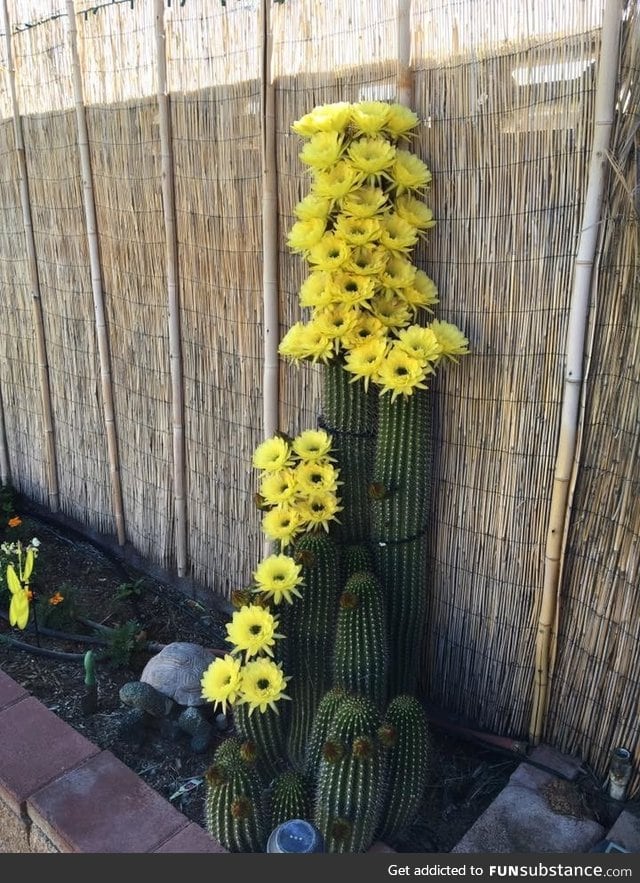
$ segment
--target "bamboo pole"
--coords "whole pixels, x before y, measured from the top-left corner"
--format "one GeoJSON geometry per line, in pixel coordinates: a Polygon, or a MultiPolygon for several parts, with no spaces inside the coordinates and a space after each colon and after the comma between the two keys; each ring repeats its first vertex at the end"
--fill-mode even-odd
{"type": "Polygon", "coordinates": [[[176,537],[176,563],[179,577],[185,576],[187,567],[187,532],[185,443],[184,420],[184,393],[178,272],[178,255],[173,164],[172,138],[169,99],[167,87],[166,44],[164,20],[164,0],[154,0],[155,6],[156,57],[157,67],[157,94],[159,114],[161,178],[165,231],[169,332],[169,344],[172,403],[174,488],[174,506],[176,537]]]}
{"type": "MultiPolygon", "coordinates": [[[[264,337],[263,388],[263,438],[270,438],[279,428],[279,353],[278,250],[278,215],[275,124],[275,90],[271,75],[273,44],[270,9],[271,0],[261,0],[262,36],[262,203],[263,277],[263,333],[264,337]]],[[[271,551],[271,544],[265,540],[265,555],[271,551]]]]}
{"type": "Polygon", "coordinates": [[[398,46],[396,84],[397,102],[408,107],[412,107],[414,98],[413,79],[411,68],[411,0],[398,0],[397,13],[397,32],[398,46]]]}
{"type": "Polygon", "coordinates": [[[66,0],[69,39],[72,59],[72,71],[84,208],[96,329],[101,373],[101,389],[109,465],[112,505],[116,528],[117,539],[120,546],[125,545],[125,531],[117,433],[114,410],[112,378],[99,246],[89,142],[75,16],[74,0],[66,0]]]}
{"type": "Polygon", "coordinates": [[[599,69],[596,87],[593,138],[586,193],[571,296],[566,347],[564,389],[554,477],[548,525],[542,597],[537,630],[533,707],[530,723],[530,740],[537,745],[541,740],[548,703],[552,630],[558,614],[561,566],[566,522],[570,516],[569,489],[576,455],[586,329],[595,256],[600,227],[608,149],[614,119],[615,95],[622,9],[622,0],[607,0],[603,20],[599,69]]]}
{"type": "Polygon", "coordinates": [[[275,133],[275,91],[271,76],[272,45],[273,41],[270,11],[270,0],[262,0],[262,126],[263,262],[264,332],[264,366],[263,433],[265,438],[271,437],[279,427],[279,358],[278,353],[279,333],[278,282],[278,220],[275,133]]]}
{"type": "Polygon", "coordinates": [[[10,467],[7,440],[6,437],[6,430],[3,399],[1,386],[0,389],[0,482],[3,486],[7,486],[10,482],[10,467]]]}
{"type": "Polygon", "coordinates": [[[11,39],[11,27],[8,10],[7,0],[2,0],[2,16],[6,42],[7,72],[11,95],[15,138],[19,175],[19,186],[28,263],[29,281],[36,341],[36,352],[41,399],[48,498],[49,507],[52,512],[59,510],[59,490],[57,468],[55,436],[53,422],[49,371],[38,268],[32,219],[27,168],[22,125],[17,94],[15,70],[13,63],[11,39]]]}

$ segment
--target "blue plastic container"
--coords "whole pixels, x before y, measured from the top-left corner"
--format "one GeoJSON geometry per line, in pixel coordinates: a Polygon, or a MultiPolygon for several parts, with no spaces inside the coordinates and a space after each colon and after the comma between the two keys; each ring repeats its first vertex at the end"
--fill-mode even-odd
{"type": "Polygon", "coordinates": [[[286,821],[275,828],[270,835],[267,843],[266,852],[270,853],[291,854],[324,852],[324,843],[321,833],[310,823],[301,819],[292,819],[286,821]]]}

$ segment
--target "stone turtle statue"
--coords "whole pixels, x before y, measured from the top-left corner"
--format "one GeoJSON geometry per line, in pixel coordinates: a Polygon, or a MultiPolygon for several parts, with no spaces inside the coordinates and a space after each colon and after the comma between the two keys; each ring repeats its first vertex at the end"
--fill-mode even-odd
{"type": "Polygon", "coordinates": [[[165,737],[175,740],[185,733],[190,737],[192,750],[198,753],[205,752],[210,746],[215,730],[226,730],[226,718],[222,715],[214,715],[211,704],[201,697],[201,679],[204,672],[218,654],[214,651],[198,644],[187,642],[174,642],[167,645],[147,662],[138,680],[125,683],[118,692],[121,702],[132,710],[121,727],[124,736],[141,744],[149,731],[156,729],[165,737]]]}

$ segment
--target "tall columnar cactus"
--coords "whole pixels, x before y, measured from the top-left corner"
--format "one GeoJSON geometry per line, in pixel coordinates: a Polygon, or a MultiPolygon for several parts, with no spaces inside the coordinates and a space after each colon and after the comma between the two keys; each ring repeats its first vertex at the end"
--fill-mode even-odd
{"type": "Polygon", "coordinates": [[[363,571],[349,576],[339,600],[335,645],[333,653],[333,679],[336,686],[341,687],[347,692],[365,695],[381,709],[387,698],[388,654],[387,620],[381,584],[373,572],[363,571]]]}
{"type": "MultiPolygon", "coordinates": [[[[243,597],[231,655],[215,661],[203,681],[206,698],[237,707],[237,730],[254,741],[271,782],[270,824],[307,811],[322,833],[328,852],[362,852],[379,836],[395,838],[413,822],[424,787],[429,751],[427,722],[416,695],[426,625],[429,509],[432,459],[430,379],[440,365],[468,351],[468,341],[454,324],[424,317],[438,301],[436,285],[410,258],[411,251],[435,223],[422,197],[432,178],[428,167],[408,149],[419,117],[401,104],[367,101],[319,106],[291,126],[305,142],[299,157],[310,170],[311,192],[297,205],[287,244],[309,264],[300,292],[300,306],[309,312],[308,320],[294,323],[279,344],[280,355],[295,362],[307,361],[323,366],[322,405],[319,426],[294,438],[278,433],[255,450],[252,464],[261,471],[256,503],[263,512],[262,530],[280,549],[259,564],[243,597]],[[286,699],[289,709],[276,719],[272,711],[286,699]],[[307,782],[313,798],[311,810],[304,809],[307,782]],[[245,652],[244,666],[236,654],[245,652]]],[[[250,846],[246,825],[235,842],[255,851],[265,840],[256,826],[250,846]]],[[[234,797],[246,784],[245,768],[232,764],[234,797]]],[[[209,816],[220,829],[223,798],[218,796],[209,816]]]]}
{"type": "Polygon", "coordinates": [[[373,842],[383,808],[382,799],[386,773],[386,755],[378,736],[381,720],[380,712],[368,698],[361,696],[346,697],[337,708],[329,729],[318,771],[313,821],[323,835],[328,851],[340,853],[365,852],[373,842]]]}
{"type": "Polygon", "coordinates": [[[296,766],[302,766],[316,709],[323,695],[332,685],[331,655],[327,652],[334,639],[338,600],[342,585],[339,546],[328,534],[305,533],[298,538],[294,545],[294,554],[302,569],[303,586],[300,597],[283,611],[280,624],[286,637],[283,650],[286,670],[291,677],[289,692],[291,701],[288,747],[289,756],[296,766]]]}
{"type": "Polygon", "coordinates": [[[256,754],[255,761],[256,770],[267,784],[274,776],[283,771],[286,761],[286,734],[287,730],[286,719],[288,708],[278,709],[267,708],[263,713],[255,710],[250,713],[248,704],[240,704],[234,709],[233,718],[235,729],[240,738],[254,745],[256,754]]]}
{"type": "Polygon", "coordinates": [[[389,703],[379,737],[387,747],[388,755],[387,777],[384,801],[384,808],[377,837],[382,840],[392,840],[403,833],[413,822],[423,799],[431,764],[431,750],[429,729],[424,709],[416,697],[408,695],[398,695],[389,703]]]}
{"type": "Polygon", "coordinates": [[[268,832],[262,803],[263,785],[254,765],[255,756],[254,747],[235,737],[229,737],[219,746],[214,755],[212,764],[205,774],[205,823],[209,832],[230,852],[259,852],[265,849],[268,832]]]}

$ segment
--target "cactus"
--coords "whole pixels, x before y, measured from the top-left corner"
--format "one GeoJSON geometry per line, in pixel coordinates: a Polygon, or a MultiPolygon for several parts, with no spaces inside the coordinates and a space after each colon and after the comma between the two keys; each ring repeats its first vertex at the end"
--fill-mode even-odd
{"type": "Polygon", "coordinates": [[[303,585],[300,598],[292,605],[287,605],[280,618],[280,627],[286,637],[283,643],[284,666],[291,679],[288,689],[292,700],[288,740],[288,750],[292,763],[299,767],[302,763],[316,709],[323,695],[331,686],[331,658],[326,648],[332,644],[337,613],[337,604],[341,588],[340,552],[336,542],[325,533],[306,533],[296,541],[294,554],[303,567],[303,585]]]}
{"type": "Polygon", "coordinates": [[[333,455],[336,459],[342,483],[341,494],[344,507],[335,531],[336,538],[345,543],[358,543],[370,539],[370,502],[368,488],[374,451],[377,403],[377,394],[372,391],[366,392],[361,384],[352,384],[341,363],[337,360],[325,367],[322,423],[334,440],[333,455]]]}
{"type": "Polygon", "coordinates": [[[333,657],[333,683],[346,691],[366,695],[381,709],[386,700],[388,660],[386,616],[381,584],[371,571],[353,574],[347,581],[340,597],[333,657]]]}
{"type": "Polygon", "coordinates": [[[382,819],[376,836],[389,842],[406,830],[416,817],[422,801],[429,772],[431,755],[428,722],[423,708],[418,699],[410,695],[397,695],[388,705],[380,736],[388,751],[387,781],[382,819]]]}
{"type": "Polygon", "coordinates": [[[262,806],[262,783],[254,766],[255,748],[235,737],[228,737],[214,753],[213,763],[205,773],[205,824],[208,831],[230,852],[264,852],[268,832],[262,806]]]}
{"type": "Polygon", "coordinates": [[[343,567],[345,579],[358,572],[373,570],[373,561],[371,553],[368,547],[365,543],[359,543],[346,546],[343,551],[343,567]]]}
{"type": "Polygon", "coordinates": [[[315,804],[314,823],[323,835],[328,853],[365,852],[373,841],[382,811],[382,798],[386,772],[386,755],[378,738],[381,716],[375,705],[364,696],[348,696],[340,703],[331,722],[318,770],[315,804]]]}
{"type": "Polygon", "coordinates": [[[296,818],[309,820],[311,815],[310,783],[300,771],[290,769],[279,774],[272,783],[269,795],[269,807],[270,829],[272,830],[285,821],[296,818]]]}
{"type": "Polygon", "coordinates": [[[322,756],[322,750],[327,738],[329,729],[336,711],[347,695],[345,691],[341,688],[334,687],[323,696],[316,710],[306,751],[304,769],[307,776],[311,779],[315,779],[322,756]]]}
{"type": "Polygon", "coordinates": [[[426,533],[429,515],[431,455],[431,403],[426,391],[418,390],[400,408],[385,397],[380,405],[373,475],[376,493],[372,507],[372,546],[376,572],[384,586],[387,603],[389,643],[396,653],[389,683],[390,696],[404,692],[415,693],[417,689],[425,625],[427,588],[427,542],[426,533]]]}
{"type": "Polygon", "coordinates": [[[239,737],[254,744],[256,748],[256,768],[265,783],[270,781],[272,777],[281,772],[285,762],[286,752],[286,727],[285,718],[289,709],[281,711],[268,708],[263,712],[256,710],[250,712],[247,704],[241,704],[234,707],[233,716],[236,731],[239,737]]]}

